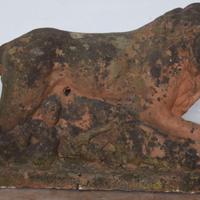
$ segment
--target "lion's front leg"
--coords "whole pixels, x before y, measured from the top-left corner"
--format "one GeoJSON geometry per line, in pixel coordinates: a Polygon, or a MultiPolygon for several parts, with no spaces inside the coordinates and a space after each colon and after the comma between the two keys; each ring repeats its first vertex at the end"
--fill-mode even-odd
{"type": "Polygon", "coordinates": [[[162,105],[156,106],[151,108],[140,114],[141,119],[154,128],[157,129],[170,137],[176,138],[191,139],[195,141],[200,143],[200,125],[187,121],[181,118],[181,116],[175,116],[171,111],[167,109],[162,105]]]}
{"type": "MultiPolygon", "coordinates": [[[[142,120],[154,128],[157,129],[166,134],[170,137],[178,138],[189,139],[193,140],[200,151],[200,125],[184,120],[182,116],[200,97],[200,76],[196,74],[191,72],[191,67],[190,63],[185,63],[187,64],[182,64],[182,70],[180,74],[170,79],[167,90],[165,96],[162,100],[158,102],[154,96],[151,97],[152,103],[146,110],[141,113],[141,120],[142,120]]],[[[159,96],[163,96],[163,92],[160,92],[159,96]]],[[[158,88],[156,89],[162,91],[162,88],[158,88]]]]}

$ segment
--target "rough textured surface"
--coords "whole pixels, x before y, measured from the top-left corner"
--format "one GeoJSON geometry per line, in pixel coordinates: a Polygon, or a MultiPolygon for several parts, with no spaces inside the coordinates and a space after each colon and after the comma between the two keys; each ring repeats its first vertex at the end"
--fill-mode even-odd
{"type": "Polygon", "coordinates": [[[48,187],[71,189],[83,188],[88,189],[112,189],[158,191],[200,191],[200,126],[184,120],[180,117],[200,96],[200,4],[196,3],[182,9],[176,9],[167,13],[149,24],[137,30],[124,33],[92,34],[74,33],[48,28],[34,30],[0,47],[0,64],[3,86],[3,90],[0,105],[0,185],[7,186],[42,188],[48,187]]]}

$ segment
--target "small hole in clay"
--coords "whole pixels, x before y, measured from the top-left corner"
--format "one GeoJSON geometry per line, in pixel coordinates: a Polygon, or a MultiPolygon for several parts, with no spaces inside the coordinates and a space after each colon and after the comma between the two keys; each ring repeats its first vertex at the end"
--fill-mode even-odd
{"type": "Polygon", "coordinates": [[[67,96],[70,94],[71,90],[69,87],[65,87],[63,91],[64,95],[67,96]]]}

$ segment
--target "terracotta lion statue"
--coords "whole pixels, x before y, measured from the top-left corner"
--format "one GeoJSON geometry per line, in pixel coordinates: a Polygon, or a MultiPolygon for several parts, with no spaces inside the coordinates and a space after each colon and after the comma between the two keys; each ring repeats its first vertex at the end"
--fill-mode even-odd
{"type": "MultiPolygon", "coordinates": [[[[0,47],[0,65],[3,88],[0,103],[0,124],[2,141],[10,141],[16,147],[15,151],[20,155],[25,152],[29,155],[39,155],[46,152],[45,159],[50,152],[60,158],[69,159],[76,157],[89,161],[99,160],[105,162],[117,161],[121,154],[127,155],[127,161],[131,157],[129,148],[130,144],[134,152],[139,152],[136,157],[141,158],[151,152],[150,156],[161,156],[164,148],[153,148],[146,144],[147,135],[156,136],[160,142],[164,140],[179,141],[189,140],[192,144],[189,152],[196,155],[194,160],[196,168],[198,162],[197,153],[200,149],[200,125],[182,119],[182,115],[200,98],[200,4],[193,4],[183,9],[179,8],[169,12],[147,25],[134,31],[119,33],[94,34],[88,33],[77,33],[64,31],[51,28],[40,28],[27,33],[16,39],[5,44],[0,47]],[[126,141],[118,149],[119,141],[126,141]],[[196,150],[191,150],[193,146],[196,150]]],[[[9,149],[4,157],[12,157],[13,153],[9,149]]],[[[176,153],[181,156],[184,148],[176,153]]],[[[167,146],[169,150],[173,146],[167,146]]],[[[10,148],[8,144],[6,148],[10,148]]],[[[173,157],[173,153],[169,156],[173,157]]]]}

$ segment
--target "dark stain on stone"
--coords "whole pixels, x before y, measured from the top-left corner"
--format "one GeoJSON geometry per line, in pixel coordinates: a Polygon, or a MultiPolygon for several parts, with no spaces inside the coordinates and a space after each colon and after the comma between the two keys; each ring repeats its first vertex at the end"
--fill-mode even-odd
{"type": "Polygon", "coordinates": [[[96,100],[92,100],[85,97],[79,97],[77,96],[71,104],[67,105],[67,107],[62,108],[61,114],[61,118],[65,119],[66,120],[80,120],[85,113],[89,111],[90,115],[91,113],[92,121],[92,127],[94,127],[106,122],[111,114],[112,114],[111,109],[111,105],[106,103],[102,101],[96,100]]]}
{"type": "Polygon", "coordinates": [[[128,66],[130,66],[131,67],[134,63],[135,65],[135,59],[129,59],[127,60],[128,66]]]}
{"type": "Polygon", "coordinates": [[[50,118],[51,122],[53,120],[54,122],[58,121],[58,120],[60,116],[61,109],[61,105],[60,101],[58,97],[54,95],[50,96],[42,103],[41,108],[42,111],[44,115],[45,115],[49,118],[50,118]]]}
{"type": "Polygon", "coordinates": [[[176,153],[178,150],[178,143],[175,141],[170,140],[166,140],[163,145],[163,149],[164,147],[166,157],[171,159],[176,160],[177,163],[176,157],[176,153]]]}
{"type": "Polygon", "coordinates": [[[195,169],[197,168],[197,164],[199,160],[199,157],[197,155],[197,151],[195,149],[191,148],[189,148],[185,153],[185,159],[183,164],[187,167],[191,169],[195,169]]]}
{"type": "Polygon", "coordinates": [[[171,65],[172,64],[180,62],[179,61],[178,52],[177,51],[177,47],[174,45],[173,45],[169,47],[169,49],[171,52],[171,56],[169,60],[169,64],[171,65]]]}
{"type": "Polygon", "coordinates": [[[161,57],[161,52],[158,50],[152,50],[152,53],[151,51],[148,57],[149,65],[151,66],[155,65],[156,61],[161,57]]]}
{"type": "Polygon", "coordinates": [[[136,128],[136,127],[131,131],[129,136],[133,143],[132,149],[134,153],[135,153],[137,157],[140,157],[144,155],[143,151],[144,139],[144,134],[145,134],[143,130],[139,128],[136,128]]]}
{"type": "Polygon", "coordinates": [[[188,172],[183,176],[182,180],[181,185],[180,184],[182,190],[187,192],[190,191],[199,190],[200,180],[200,175],[197,171],[197,173],[188,172]]]}
{"type": "Polygon", "coordinates": [[[28,54],[24,57],[23,55],[23,64],[27,69],[27,83],[29,87],[33,86],[36,80],[40,80],[41,78],[46,76],[47,74],[51,72],[54,62],[58,61],[59,63],[60,56],[59,59],[56,55],[56,49],[62,49],[63,44],[61,40],[59,39],[63,37],[63,36],[67,37],[67,34],[63,34],[63,32],[59,32],[59,35],[54,29],[50,29],[42,30],[38,29],[33,31],[30,34],[32,35],[31,40],[25,47],[24,51],[28,52],[26,53],[28,54]],[[36,46],[39,52],[40,50],[40,53],[34,55],[32,52],[36,46]]]}
{"type": "Polygon", "coordinates": [[[193,45],[193,50],[194,56],[198,64],[198,70],[200,70],[200,35],[198,35],[195,39],[193,45]]]}
{"type": "Polygon", "coordinates": [[[161,84],[168,84],[169,82],[169,77],[165,76],[164,75],[161,81],[161,84]]]}
{"type": "Polygon", "coordinates": [[[62,109],[61,113],[60,118],[62,118],[66,120],[80,120],[82,116],[85,112],[85,108],[83,106],[82,108],[80,104],[76,104],[72,103],[68,105],[67,106],[67,107],[62,108],[62,109]]]}
{"type": "Polygon", "coordinates": [[[0,156],[0,160],[2,160],[2,159],[7,161],[11,159],[17,159],[18,155],[19,157],[20,151],[20,150],[18,146],[14,137],[11,136],[13,135],[7,135],[4,133],[0,133],[0,149],[1,153],[0,156]]]}
{"type": "Polygon", "coordinates": [[[163,94],[163,97],[166,98],[168,96],[165,94],[163,94]]]}
{"type": "Polygon", "coordinates": [[[79,135],[83,130],[76,126],[69,124],[67,128],[67,132],[71,135],[69,136],[75,137],[79,135]]]}
{"type": "Polygon", "coordinates": [[[158,88],[160,85],[160,79],[157,78],[155,84],[158,88]]]}
{"type": "Polygon", "coordinates": [[[157,65],[158,66],[155,66],[151,67],[150,72],[153,78],[159,78],[161,74],[161,67],[157,65]]]}
{"type": "Polygon", "coordinates": [[[197,168],[197,164],[199,160],[199,158],[197,154],[197,151],[189,146],[191,144],[191,140],[187,140],[183,143],[178,143],[177,141],[167,140],[164,143],[163,147],[165,151],[165,159],[168,160],[176,166],[177,165],[179,165],[185,167],[189,169],[195,169],[197,168]]]}
{"type": "Polygon", "coordinates": [[[182,19],[181,21],[182,23],[186,23],[186,22],[191,25],[192,23],[193,27],[195,25],[199,25],[200,23],[200,7],[197,3],[195,4],[195,3],[188,6],[183,10],[181,18],[182,19]]]}
{"type": "Polygon", "coordinates": [[[48,157],[53,156],[56,154],[57,148],[59,142],[57,132],[55,128],[54,127],[50,128],[46,128],[48,127],[40,120],[32,120],[26,124],[27,126],[26,131],[29,131],[30,135],[31,135],[30,140],[30,142],[26,150],[26,152],[27,156],[31,156],[33,160],[34,159],[47,159],[48,161],[48,157]]]}

